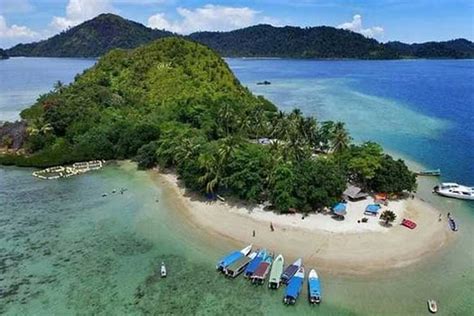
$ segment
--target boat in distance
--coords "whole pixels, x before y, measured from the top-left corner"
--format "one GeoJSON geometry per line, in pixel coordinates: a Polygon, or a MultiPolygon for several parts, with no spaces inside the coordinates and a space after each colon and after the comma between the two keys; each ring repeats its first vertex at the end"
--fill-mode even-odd
{"type": "Polygon", "coordinates": [[[256,257],[257,253],[256,251],[255,251],[248,255],[249,256],[244,256],[239,259],[227,267],[224,272],[227,277],[234,278],[241,274],[245,269],[250,262],[250,261],[256,257]]]}
{"type": "Polygon", "coordinates": [[[431,299],[427,301],[429,311],[432,313],[437,313],[438,310],[437,303],[435,300],[431,300],[431,299]]]}
{"type": "Polygon", "coordinates": [[[267,257],[267,253],[266,249],[261,249],[258,253],[256,257],[250,261],[250,262],[247,266],[244,272],[244,277],[249,278],[253,275],[261,261],[262,261],[267,257]]]}
{"type": "Polygon", "coordinates": [[[439,169],[434,169],[430,170],[424,170],[417,172],[416,171],[416,175],[421,176],[440,176],[441,174],[441,170],[439,169]]]}
{"type": "Polygon", "coordinates": [[[241,257],[246,256],[249,254],[252,248],[252,245],[248,245],[248,246],[239,251],[234,251],[228,254],[219,260],[215,268],[219,271],[223,271],[230,265],[241,258],[241,257]]]}
{"type": "Polygon", "coordinates": [[[474,200],[474,187],[470,187],[462,185],[460,185],[456,183],[442,183],[434,187],[433,191],[439,195],[443,196],[448,197],[467,200],[474,200]]]}
{"type": "Polygon", "coordinates": [[[271,265],[273,260],[273,255],[269,254],[264,260],[260,262],[257,268],[251,277],[251,280],[253,284],[255,284],[260,285],[264,283],[267,276],[270,270],[271,265]]]}
{"type": "Polygon", "coordinates": [[[301,291],[304,281],[304,268],[302,265],[290,280],[285,290],[285,294],[283,300],[284,304],[289,305],[294,305],[301,291]]]}
{"type": "Polygon", "coordinates": [[[162,278],[167,276],[167,272],[166,267],[164,262],[161,262],[161,264],[160,273],[162,278]]]}
{"type": "Polygon", "coordinates": [[[290,280],[292,278],[302,265],[302,259],[300,258],[293,263],[284,270],[281,276],[281,282],[284,284],[288,284],[288,283],[290,280]]]}
{"type": "Polygon", "coordinates": [[[311,269],[308,275],[308,297],[310,304],[320,304],[322,295],[321,294],[321,289],[320,280],[315,269],[311,269]]]}
{"type": "Polygon", "coordinates": [[[270,289],[278,289],[281,283],[281,276],[283,271],[284,263],[284,258],[282,254],[279,254],[275,259],[273,262],[270,273],[268,285],[270,289]]]}

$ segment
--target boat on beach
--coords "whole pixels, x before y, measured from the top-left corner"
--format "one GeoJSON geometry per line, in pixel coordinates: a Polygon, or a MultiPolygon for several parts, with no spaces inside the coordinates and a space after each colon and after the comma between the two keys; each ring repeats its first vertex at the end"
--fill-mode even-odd
{"type": "Polygon", "coordinates": [[[301,291],[303,283],[304,283],[304,268],[305,267],[301,266],[291,279],[288,284],[285,290],[285,294],[283,300],[284,304],[289,305],[294,305],[301,291]]]}
{"type": "Polygon", "coordinates": [[[431,299],[427,301],[428,306],[428,310],[432,313],[436,313],[438,311],[437,302],[435,300],[431,300],[431,299]]]}
{"type": "Polygon", "coordinates": [[[216,266],[216,270],[224,272],[227,267],[241,258],[248,255],[252,249],[252,245],[248,245],[248,246],[239,251],[234,251],[228,254],[219,260],[216,266]]]}
{"type": "Polygon", "coordinates": [[[250,262],[252,260],[257,256],[257,252],[253,252],[247,256],[244,256],[239,259],[238,260],[227,267],[224,272],[227,277],[234,278],[241,274],[245,269],[250,262]]]}
{"type": "Polygon", "coordinates": [[[437,193],[439,195],[447,197],[460,199],[467,200],[474,200],[474,188],[462,185],[460,185],[456,183],[441,183],[433,188],[433,192],[437,193]]]}
{"type": "Polygon", "coordinates": [[[302,260],[303,259],[299,258],[284,270],[281,276],[281,282],[284,284],[288,284],[288,283],[290,280],[292,278],[302,265],[302,260]]]}
{"type": "Polygon", "coordinates": [[[321,301],[321,290],[320,281],[316,271],[313,269],[309,272],[308,279],[308,297],[310,304],[319,304],[321,301]]]}
{"type": "Polygon", "coordinates": [[[448,218],[448,223],[450,227],[451,230],[454,231],[458,231],[458,226],[453,217],[449,215],[448,218]]]}
{"type": "Polygon", "coordinates": [[[264,283],[267,276],[270,270],[271,265],[273,260],[273,256],[274,255],[270,254],[262,261],[261,261],[254,273],[251,277],[251,280],[253,284],[261,285],[264,283]]]}
{"type": "Polygon", "coordinates": [[[270,289],[278,289],[281,283],[281,276],[283,271],[284,263],[284,258],[282,254],[279,254],[275,259],[273,262],[270,273],[269,279],[269,283],[268,285],[270,289]]]}
{"type": "Polygon", "coordinates": [[[266,249],[262,249],[258,252],[257,256],[253,259],[251,261],[246,268],[244,273],[244,277],[249,278],[253,275],[261,261],[262,261],[267,257],[267,253],[266,249]]]}

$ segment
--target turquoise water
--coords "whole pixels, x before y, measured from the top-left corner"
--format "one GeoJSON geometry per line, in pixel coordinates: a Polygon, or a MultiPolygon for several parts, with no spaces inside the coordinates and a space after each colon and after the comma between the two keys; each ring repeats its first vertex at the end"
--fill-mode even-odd
{"type": "MultiPolygon", "coordinates": [[[[460,222],[460,230],[452,246],[433,257],[406,268],[364,277],[351,277],[322,273],[324,297],[322,306],[310,308],[303,298],[293,309],[281,304],[282,291],[275,292],[253,287],[241,280],[225,280],[215,273],[213,267],[216,259],[237,245],[209,238],[199,227],[190,226],[159,181],[146,172],[138,171],[131,165],[111,165],[100,171],[57,181],[41,181],[31,176],[31,170],[0,166],[0,312],[8,315],[141,314],[255,314],[388,315],[426,315],[426,299],[432,297],[438,299],[441,315],[470,315],[474,309],[473,293],[474,289],[474,210],[472,204],[433,196],[429,189],[435,183],[430,179],[422,180],[418,195],[436,205],[444,212],[451,211],[460,222]],[[168,263],[169,279],[159,279],[159,264],[163,259],[168,263]],[[129,188],[123,195],[110,192],[121,187],[129,188]],[[110,194],[105,199],[101,196],[104,191],[110,194]]],[[[447,130],[470,138],[469,114],[461,119],[422,107],[405,89],[421,89],[425,82],[416,84],[416,76],[406,73],[413,80],[407,85],[386,84],[399,78],[380,73],[380,68],[398,67],[406,72],[405,65],[387,62],[343,64],[339,62],[297,61],[272,61],[271,68],[264,60],[228,60],[239,78],[255,92],[265,94],[285,110],[299,104],[307,113],[316,113],[323,119],[342,119],[346,121],[356,140],[375,138],[391,150],[428,166],[441,166],[446,177],[467,182],[473,179],[469,161],[471,147],[461,146],[459,140],[449,144],[440,143],[447,130]],[[454,163],[429,151],[437,146],[453,151],[454,163]],[[272,86],[256,86],[254,82],[266,79],[272,81],[272,86]],[[386,92],[384,85],[404,91],[386,92]],[[425,147],[414,148],[411,142],[418,142],[425,147]],[[426,162],[423,156],[434,156],[426,162]],[[381,84],[374,84],[379,75],[381,84]],[[371,83],[369,87],[364,87],[364,81],[371,83]]],[[[54,76],[27,70],[28,59],[11,59],[22,63],[16,76],[39,82],[37,89],[44,93],[48,88],[41,81],[55,82],[54,76]]],[[[75,74],[65,61],[77,62],[73,60],[41,59],[46,68],[60,68],[64,81],[71,80],[75,74]]],[[[16,110],[0,96],[0,120],[16,110]]],[[[449,69],[472,71],[469,61],[459,67],[442,67],[450,79],[449,69]]],[[[472,89],[464,97],[464,108],[472,109],[472,89]]],[[[442,102],[459,105],[460,100],[445,93],[442,102]]],[[[411,68],[424,67],[422,73],[428,71],[422,61],[411,62],[411,68]]],[[[2,87],[0,95],[9,94],[2,87]]],[[[21,79],[16,84],[21,90],[21,79]]]]}

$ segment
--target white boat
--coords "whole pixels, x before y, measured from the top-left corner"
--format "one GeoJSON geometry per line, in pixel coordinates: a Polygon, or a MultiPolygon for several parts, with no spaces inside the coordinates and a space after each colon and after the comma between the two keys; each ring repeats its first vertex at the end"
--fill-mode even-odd
{"type": "Polygon", "coordinates": [[[442,183],[434,187],[434,192],[440,195],[453,198],[469,200],[474,200],[474,188],[462,185],[460,185],[456,183],[442,183]]]}
{"type": "Polygon", "coordinates": [[[165,277],[167,276],[167,272],[166,267],[163,261],[161,264],[161,277],[165,277]]]}
{"type": "Polygon", "coordinates": [[[435,300],[428,300],[427,302],[429,311],[432,313],[436,313],[438,310],[437,304],[435,300]]]}

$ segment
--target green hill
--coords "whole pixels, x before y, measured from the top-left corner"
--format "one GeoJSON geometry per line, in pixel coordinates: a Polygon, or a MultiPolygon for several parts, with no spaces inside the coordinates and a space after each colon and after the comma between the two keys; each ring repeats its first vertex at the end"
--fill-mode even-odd
{"type": "Polygon", "coordinates": [[[134,22],[113,14],[102,14],[90,20],[43,41],[27,44],[19,44],[9,49],[7,53],[11,56],[27,56],[56,57],[95,57],[103,55],[112,49],[117,48],[134,48],[138,46],[163,37],[172,36],[171,32],[150,29],[139,23],[134,22]]]}
{"type": "Polygon", "coordinates": [[[360,34],[349,31],[326,26],[302,28],[289,26],[281,27],[276,27],[269,25],[258,25],[229,32],[200,32],[191,34],[190,38],[211,47],[224,56],[247,57],[283,57],[306,58],[348,58],[371,59],[390,59],[398,57],[397,53],[374,40],[367,38],[360,34]]]}
{"type": "Polygon", "coordinates": [[[9,57],[7,53],[4,51],[6,50],[0,49],[0,60],[4,59],[8,59],[9,57]]]}
{"type": "Polygon", "coordinates": [[[465,39],[458,39],[454,40],[441,42],[429,42],[418,44],[406,44],[399,42],[389,42],[385,45],[398,52],[401,57],[415,58],[454,58],[458,59],[465,58],[474,58],[474,43],[471,42],[465,39]]]}
{"type": "Polygon", "coordinates": [[[200,44],[177,38],[168,38],[156,41],[131,51],[117,49],[110,52],[99,60],[95,66],[78,76],[74,82],[66,87],[58,83],[50,93],[40,96],[35,105],[20,114],[28,122],[29,136],[24,148],[32,155],[16,164],[43,166],[78,160],[101,158],[105,159],[133,157],[141,146],[158,138],[161,123],[175,121],[201,129],[204,134],[211,138],[215,137],[219,134],[213,117],[221,104],[225,103],[242,113],[250,108],[261,107],[271,111],[276,110],[273,105],[262,98],[255,97],[239,83],[223,60],[210,49],[200,44]]]}

